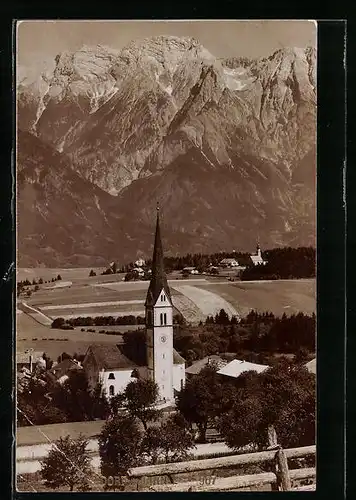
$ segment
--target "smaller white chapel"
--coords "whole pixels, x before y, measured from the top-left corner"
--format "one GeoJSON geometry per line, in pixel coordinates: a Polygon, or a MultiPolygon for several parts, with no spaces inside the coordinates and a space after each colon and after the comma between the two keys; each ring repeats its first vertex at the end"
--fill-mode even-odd
{"type": "Polygon", "coordinates": [[[159,399],[161,403],[173,403],[176,392],[181,390],[185,383],[185,361],[173,347],[173,303],[164,268],[164,257],[160,231],[159,207],[157,205],[157,214],[156,227],[152,265],[152,273],[145,303],[145,319],[146,323],[145,334],[145,362],[133,356],[128,357],[119,346],[108,344],[99,345],[94,344],[89,347],[83,362],[83,367],[88,377],[89,384],[93,389],[99,382],[108,397],[112,397],[125,389],[128,383],[139,378],[154,380],[159,387],[159,399]]]}

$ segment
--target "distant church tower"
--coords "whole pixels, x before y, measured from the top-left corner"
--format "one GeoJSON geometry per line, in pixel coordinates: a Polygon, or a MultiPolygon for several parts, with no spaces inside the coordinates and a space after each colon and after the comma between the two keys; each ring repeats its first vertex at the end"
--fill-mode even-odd
{"type": "Polygon", "coordinates": [[[261,249],[259,243],[260,242],[257,242],[256,251],[256,255],[261,258],[262,258],[261,253],[261,249]]]}
{"type": "Polygon", "coordinates": [[[148,377],[157,383],[159,390],[160,400],[172,401],[174,399],[173,384],[173,307],[170,293],[164,268],[163,251],[160,232],[159,207],[157,203],[157,217],[155,238],[152,265],[152,274],[150,284],[148,290],[145,304],[146,316],[146,343],[147,357],[148,377]]]}

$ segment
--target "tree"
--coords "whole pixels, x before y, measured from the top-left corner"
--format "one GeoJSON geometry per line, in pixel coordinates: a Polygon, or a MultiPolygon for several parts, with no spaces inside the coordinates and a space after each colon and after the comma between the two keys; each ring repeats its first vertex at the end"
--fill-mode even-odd
{"type": "Polygon", "coordinates": [[[91,270],[89,274],[89,277],[92,277],[96,276],[96,272],[93,270],[91,270]]]}
{"type": "Polygon", "coordinates": [[[53,392],[53,399],[55,404],[61,409],[65,411],[69,420],[74,422],[77,421],[93,420],[93,400],[86,375],[84,370],[70,372],[69,377],[62,386],[57,386],[53,392]]]}
{"type": "Polygon", "coordinates": [[[172,462],[185,460],[189,458],[189,450],[195,447],[194,440],[192,433],[188,428],[188,424],[181,415],[174,415],[164,422],[157,426],[148,427],[144,434],[141,445],[141,454],[149,459],[152,464],[156,464],[159,459],[168,462],[172,462]]]}
{"type": "Polygon", "coordinates": [[[309,350],[304,347],[300,347],[295,354],[294,359],[294,360],[296,364],[303,364],[307,362],[309,358],[309,350]]]}
{"type": "Polygon", "coordinates": [[[108,400],[106,396],[101,383],[98,383],[95,387],[92,393],[92,402],[93,400],[92,412],[93,418],[105,419],[109,416],[110,412],[110,405],[108,400]]]}
{"type": "Polygon", "coordinates": [[[62,354],[57,357],[57,362],[59,363],[65,360],[66,359],[73,359],[72,356],[65,352],[62,353],[62,354]]]}
{"type": "Polygon", "coordinates": [[[182,415],[177,414],[170,417],[166,422],[161,425],[161,433],[163,437],[163,449],[165,461],[181,461],[189,459],[189,450],[195,447],[193,435],[192,434],[188,427],[188,423],[182,415]]]}
{"type": "Polygon", "coordinates": [[[54,319],[51,325],[51,328],[55,328],[60,329],[64,326],[65,322],[65,319],[59,317],[54,319]]]}
{"type": "Polygon", "coordinates": [[[184,418],[190,423],[195,423],[200,431],[199,441],[205,442],[207,428],[209,423],[213,423],[215,419],[223,410],[222,405],[224,389],[217,373],[217,368],[214,366],[206,366],[193,378],[187,381],[186,386],[179,392],[177,403],[177,408],[184,418]]]}
{"type": "Polygon", "coordinates": [[[135,418],[128,416],[117,415],[107,420],[98,438],[99,446],[99,452],[101,460],[101,471],[104,476],[125,474],[129,468],[139,465],[140,461],[140,447],[142,439],[141,431],[135,418]]]}
{"type": "Polygon", "coordinates": [[[137,277],[136,273],[132,272],[134,271],[129,271],[125,276],[124,280],[127,281],[131,281],[136,279],[137,277]]]}
{"type": "Polygon", "coordinates": [[[230,320],[228,315],[224,309],[221,309],[219,313],[215,315],[215,323],[217,324],[226,325],[230,324],[230,320]]]}
{"type": "Polygon", "coordinates": [[[146,431],[147,429],[147,425],[149,421],[157,420],[161,414],[161,412],[155,409],[154,406],[158,399],[158,386],[154,381],[148,380],[138,380],[129,383],[123,392],[123,405],[132,417],[138,418],[142,423],[146,431]]]}
{"type": "Polygon", "coordinates": [[[89,486],[88,479],[93,471],[90,464],[91,458],[86,449],[88,442],[83,436],[79,436],[76,440],[72,440],[69,435],[56,441],[49,452],[48,456],[41,462],[41,474],[47,487],[58,488],[61,486],[68,486],[71,492],[75,486],[79,486],[78,490],[88,490],[89,486]]]}
{"type": "Polygon", "coordinates": [[[279,444],[284,447],[303,446],[315,443],[315,376],[311,374],[303,367],[281,363],[260,374],[253,372],[247,373],[239,377],[239,387],[233,407],[219,418],[219,430],[229,446],[236,449],[253,442],[261,449],[267,445],[267,431],[269,426],[273,425],[277,432],[279,444]]]}
{"type": "Polygon", "coordinates": [[[62,278],[60,274],[58,274],[56,279],[58,280],[62,280],[62,278]]]}
{"type": "Polygon", "coordinates": [[[48,356],[47,356],[45,352],[44,352],[42,356],[42,357],[46,364],[46,370],[50,370],[52,368],[53,364],[53,360],[48,356]]]}

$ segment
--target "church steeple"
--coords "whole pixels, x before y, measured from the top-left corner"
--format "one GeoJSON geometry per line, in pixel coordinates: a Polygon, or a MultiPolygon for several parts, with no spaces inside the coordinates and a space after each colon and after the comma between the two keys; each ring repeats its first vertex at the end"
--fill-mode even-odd
{"type": "Polygon", "coordinates": [[[160,228],[160,224],[159,205],[157,201],[157,209],[156,228],[154,246],[153,256],[152,261],[152,274],[145,305],[148,306],[153,306],[156,302],[163,288],[170,301],[171,297],[164,268],[164,261],[163,248],[161,239],[160,228]]]}

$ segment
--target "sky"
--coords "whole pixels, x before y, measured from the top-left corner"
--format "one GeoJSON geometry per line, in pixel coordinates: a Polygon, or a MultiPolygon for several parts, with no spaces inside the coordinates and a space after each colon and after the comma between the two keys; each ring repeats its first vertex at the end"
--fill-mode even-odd
{"type": "Polygon", "coordinates": [[[36,65],[45,61],[53,60],[57,54],[63,51],[74,51],[79,49],[84,45],[106,45],[114,49],[120,49],[133,40],[160,35],[190,36],[195,38],[214,55],[219,58],[224,57],[241,56],[253,58],[267,56],[282,47],[288,46],[297,47],[316,46],[316,22],[299,20],[295,21],[268,20],[264,21],[220,21],[148,21],[88,21],[66,20],[42,21],[20,21],[17,25],[17,46],[18,64],[26,66],[36,65]]]}

